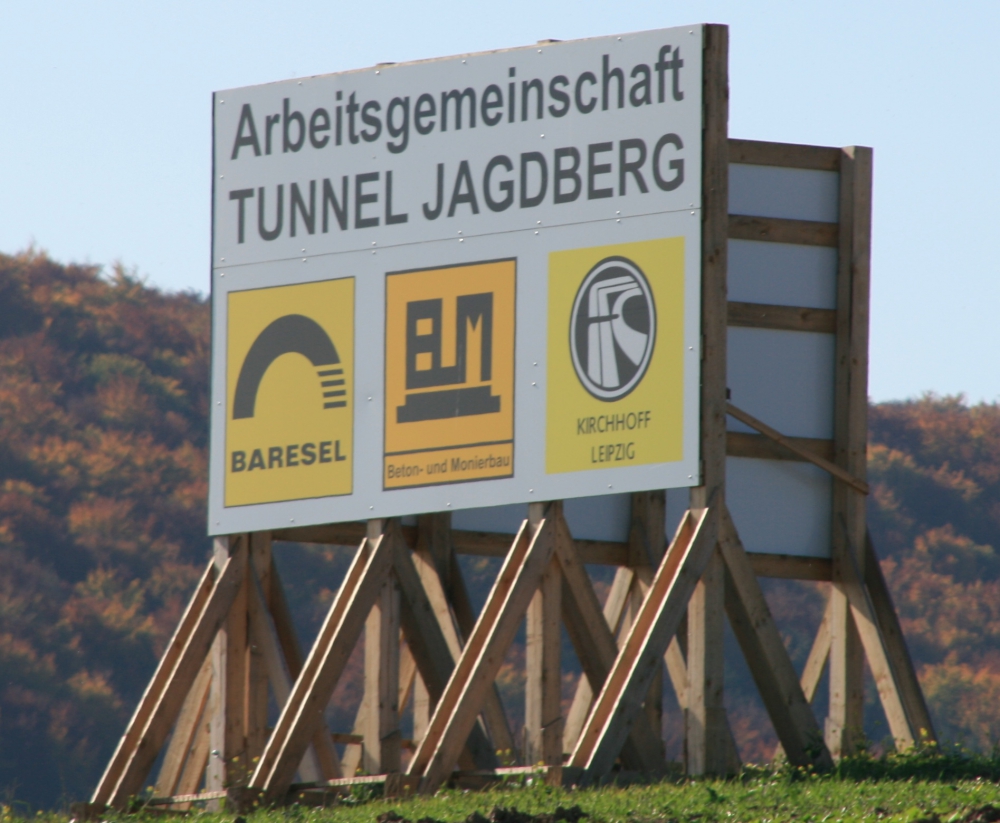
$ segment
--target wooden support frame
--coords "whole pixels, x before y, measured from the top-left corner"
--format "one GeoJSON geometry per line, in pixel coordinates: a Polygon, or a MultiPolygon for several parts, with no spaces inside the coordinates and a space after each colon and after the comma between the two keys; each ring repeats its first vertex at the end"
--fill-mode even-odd
{"type": "Polygon", "coordinates": [[[569,762],[569,766],[584,770],[594,777],[608,771],[624,745],[633,721],[638,713],[655,670],[678,628],[689,600],[714,551],[711,536],[703,527],[707,519],[707,509],[695,513],[689,510],[683,518],[673,542],[665,554],[645,600],[591,711],[569,762]]]}

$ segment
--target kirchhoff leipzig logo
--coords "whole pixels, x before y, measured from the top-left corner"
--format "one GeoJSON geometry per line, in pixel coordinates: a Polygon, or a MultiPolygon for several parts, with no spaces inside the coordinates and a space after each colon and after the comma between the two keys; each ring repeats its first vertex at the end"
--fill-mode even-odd
{"type": "Polygon", "coordinates": [[[635,263],[622,256],[604,258],[589,271],[579,288],[573,304],[570,325],[570,347],[574,368],[581,383],[593,397],[606,401],[617,400],[627,395],[641,382],[649,364],[654,347],[656,331],[656,312],[651,290],[645,275],[635,263]]]}

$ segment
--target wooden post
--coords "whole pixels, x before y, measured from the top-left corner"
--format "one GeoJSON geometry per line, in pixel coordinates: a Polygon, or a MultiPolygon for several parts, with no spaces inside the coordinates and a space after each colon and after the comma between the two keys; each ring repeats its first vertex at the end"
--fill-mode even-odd
{"type": "MultiPolygon", "coordinates": [[[[533,596],[527,612],[525,713],[525,763],[532,764],[561,765],[562,759],[561,672],[560,668],[561,614],[560,596],[562,583],[558,561],[553,557],[542,577],[538,589],[533,596]]],[[[550,503],[547,516],[545,503],[529,504],[529,522],[535,531],[545,516],[558,517],[561,503],[550,503]]]]}
{"type": "MultiPolygon", "coordinates": [[[[371,774],[400,772],[401,740],[398,705],[400,613],[399,592],[394,575],[390,575],[382,587],[365,625],[365,648],[364,685],[367,710],[362,733],[364,737],[364,769],[371,774]]],[[[373,520],[368,523],[368,538],[376,540],[384,529],[385,521],[373,520]]]]}
{"type": "MultiPolygon", "coordinates": [[[[246,676],[246,756],[251,763],[262,754],[267,736],[268,682],[268,673],[262,650],[259,645],[251,640],[247,645],[246,676]]],[[[259,583],[265,604],[269,603],[271,587],[271,560],[272,544],[270,531],[249,534],[249,558],[259,583]]]]}
{"type": "MultiPolygon", "coordinates": [[[[666,496],[664,491],[635,492],[631,496],[631,524],[629,538],[629,549],[630,563],[634,568],[646,567],[650,581],[653,572],[659,565],[666,547],[665,538],[665,518],[666,496]]],[[[664,668],[662,662],[658,662],[645,703],[646,716],[650,727],[661,742],[662,748],[663,706],[662,700],[664,668]]],[[[641,604],[641,598],[633,610],[633,615],[641,604]]]]}
{"type": "MultiPolygon", "coordinates": [[[[868,148],[852,147],[842,150],[840,166],[840,199],[835,360],[835,392],[834,455],[836,464],[862,482],[866,477],[868,334],[872,152],[868,148]]],[[[827,745],[835,758],[855,752],[863,732],[863,652],[845,592],[845,553],[854,547],[856,565],[863,576],[866,533],[865,498],[847,484],[835,479],[833,489],[833,586],[831,604],[830,701],[825,733],[827,745]]]]}
{"type": "MultiPolygon", "coordinates": [[[[245,785],[251,765],[246,755],[245,714],[247,647],[247,583],[245,575],[226,619],[216,636],[211,652],[212,672],[210,705],[214,708],[210,723],[210,754],[206,774],[206,791],[217,791],[236,785],[245,785]]],[[[238,542],[246,544],[249,536],[242,534],[215,539],[214,552],[217,568],[221,570],[238,542]]]]}
{"type": "MultiPolygon", "coordinates": [[[[708,24],[703,30],[703,101],[704,109],[702,187],[702,373],[701,403],[702,485],[691,490],[691,507],[695,510],[709,509],[704,527],[706,539],[714,546],[719,532],[719,514],[724,500],[726,441],[727,254],[728,238],[728,27],[708,24]]],[[[723,631],[724,583],[721,560],[714,551],[703,578],[697,587],[688,609],[688,723],[686,734],[689,774],[724,774],[726,770],[726,727],[723,700],[723,631]]]]}

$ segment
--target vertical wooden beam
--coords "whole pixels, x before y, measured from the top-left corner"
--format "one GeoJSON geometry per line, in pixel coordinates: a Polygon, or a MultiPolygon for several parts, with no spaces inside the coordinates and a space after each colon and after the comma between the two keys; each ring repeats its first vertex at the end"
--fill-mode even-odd
{"type": "MultiPolygon", "coordinates": [[[[561,738],[562,734],[560,649],[561,631],[560,617],[561,575],[557,560],[553,557],[543,575],[527,610],[525,712],[525,762],[532,764],[560,765],[562,761],[561,738]]],[[[537,529],[545,514],[545,503],[529,504],[529,521],[533,529],[537,529]]],[[[548,517],[557,517],[561,511],[561,502],[554,502],[549,505],[548,517]]]]}
{"type": "MultiPolygon", "coordinates": [[[[211,754],[206,775],[206,790],[217,791],[229,786],[242,784],[249,775],[249,763],[246,757],[245,714],[247,638],[247,598],[246,575],[243,580],[226,619],[214,641],[211,654],[212,664],[212,698],[213,714],[211,718],[210,733],[211,754]]],[[[232,546],[238,542],[246,547],[249,535],[241,534],[215,540],[214,550],[217,567],[221,569],[230,556],[232,546]]]]}
{"type": "MultiPolygon", "coordinates": [[[[395,773],[400,771],[401,739],[398,702],[400,614],[399,591],[394,575],[390,575],[384,583],[365,625],[364,685],[368,710],[363,728],[364,744],[363,768],[371,774],[395,773]]],[[[382,533],[387,521],[374,520],[368,522],[368,538],[375,541],[382,533]]]]}
{"type": "MultiPolygon", "coordinates": [[[[262,754],[267,735],[268,674],[262,648],[252,638],[247,645],[246,674],[246,713],[244,721],[246,732],[246,756],[251,763],[262,754]]],[[[250,562],[259,585],[265,604],[269,602],[271,583],[271,562],[272,544],[270,532],[257,532],[249,535],[250,562]]]]}
{"type": "MultiPolygon", "coordinates": [[[[834,455],[836,464],[861,481],[866,479],[868,337],[872,152],[866,147],[848,147],[841,151],[839,235],[837,285],[837,316],[835,346],[835,384],[834,455]]],[[[863,575],[865,559],[863,553],[866,532],[865,497],[841,481],[833,479],[833,587],[831,601],[830,704],[826,727],[826,744],[835,758],[855,752],[863,734],[863,652],[844,588],[846,553],[853,545],[857,553],[854,560],[863,575]],[[835,524],[846,523],[846,533],[835,524]]]]}
{"type": "MultiPolygon", "coordinates": [[[[701,485],[691,490],[691,508],[709,511],[703,527],[705,538],[712,547],[717,540],[719,511],[724,497],[726,448],[727,251],[728,238],[728,27],[708,24],[703,29],[703,155],[702,178],[702,288],[701,485]]],[[[689,723],[685,730],[690,774],[725,774],[726,768],[723,693],[723,578],[720,558],[713,556],[690,604],[688,618],[689,723]]]]}
{"type": "MultiPolygon", "coordinates": [[[[631,524],[629,536],[630,565],[634,567],[647,567],[650,581],[653,571],[659,565],[666,547],[665,525],[666,505],[665,490],[632,493],[631,498],[631,524]]],[[[652,679],[645,703],[645,707],[648,724],[662,744],[663,710],[662,698],[663,690],[663,666],[659,665],[652,679]]]]}
{"type": "Polygon", "coordinates": [[[723,639],[725,611],[723,562],[717,550],[712,555],[702,578],[698,583],[691,598],[688,610],[688,643],[687,748],[689,773],[693,775],[710,774],[725,774],[727,769],[725,751],[727,720],[723,699],[724,658],[723,639]]]}

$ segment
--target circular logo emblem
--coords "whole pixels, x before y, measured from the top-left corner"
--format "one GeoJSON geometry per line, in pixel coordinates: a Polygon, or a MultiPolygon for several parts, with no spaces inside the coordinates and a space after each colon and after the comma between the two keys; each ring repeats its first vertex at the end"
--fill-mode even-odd
{"type": "Polygon", "coordinates": [[[655,343],[656,323],[655,305],[647,279],[639,267],[631,260],[616,256],[599,261],[588,273],[581,284],[574,300],[570,324],[570,346],[573,364],[579,381],[591,395],[601,400],[612,401],[626,396],[641,382],[650,361],[655,343]]]}

